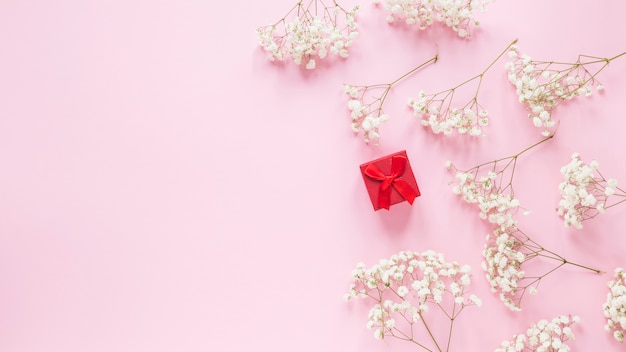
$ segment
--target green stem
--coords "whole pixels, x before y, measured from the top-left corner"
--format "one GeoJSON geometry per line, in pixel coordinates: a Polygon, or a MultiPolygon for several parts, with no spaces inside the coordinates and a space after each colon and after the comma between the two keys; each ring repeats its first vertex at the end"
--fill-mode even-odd
{"type": "Polygon", "coordinates": [[[446,352],[449,352],[450,346],[451,344],[453,327],[456,316],[455,312],[456,310],[456,304],[454,304],[451,315],[450,319],[450,323],[449,327],[447,344],[446,348],[446,352]]]}
{"type": "Polygon", "coordinates": [[[454,323],[454,319],[453,317],[450,321],[449,331],[447,344],[446,351],[447,352],[449,352],[452,336],[453,325],[454,323]]]}
{"type": "Polygon", "coordinates": [[[562,263],[559,267],[566,264],[574,266],[594,272],[598,274],[604,273],[600,270],[596,269],[570,261],[566,259],[554,252],[541,247],[541,251],[548,253],[554,256],[555,257],[550,257],[543,255],[542,256],[549,258],[550,258],[561,261],[562,263]]]}
{"type": "Polygon", "coordinates": [[[605,209],[608,209],[620,204],[626,202],[626,199],[623,199],[619,201],[605,207],[605,209]]]}
{"type": "Polygon", "coordinates": [[[602,274],[604,272],[602,271],[597,269],[591,268],[587,266],[572,262],[565,259],[563,259],[563,264],[566,264],[578,267],[584,269],[594,272],[598,274],[602,274]]]}
{"type": "Polygon", "coordinates": [[[392,82],[388,84],[390,87],[397,83],[399,81],[405,78],[418,70],[431,63],[436,63],[438,60],[438,54],[429,60],[423,63],[406,73],[401,76],[392,82]]]}
{"type": "Polygon", "coordinates": [[[530,146],[526,148],[514,155],[494,160],[494,161],[487,162],[480,164],[476,166],[469,170],[477,169],[476,170],[482,167],[487,165],[494,164],[494,168],[498,162],[510,159],[514,160],[516,159],[524,153],[537,146],[553,138],[555,134],[553,134],[549,136],[530,146]]]}
{"type": "Polygon", "coordinates": [[[534,61],[535,63],[540,64],[546,64],[550,65],[552,64],[573,66],[578,65],[586,65],[604,62],[608,64],[612,61],[621,57],[622,56],[626,55],[626,51],[609,58],[605,58],[587,55],[579,55],[579,60],[575,63],[568,62],[552,61],[534,61]],[[593,61],[583,62],[580,61],[580,58],[587,58],[594,59],[593,61]]]}
{"type": "Polygon", "coordinates": [[[626,55],[626,51],[624,52],[623,52],[611,58],[607,59],[606,58],[607,64],[616,59],[621,57],[622,56],[626,55]]]}
{"type": "Polygon", "coordinates": [[[422,322],[427,331],[435,345],[438,351],[442,352],[442,350],[434,336],[428,325],[424,319],[422,313],[419,313],[420,319],[422,322]]]}
{"type": "Polygon", "coordinates": [[[554,134],[551,135],[530,146],[521,151],[514,156],[516,158],[533,148],[553,138],[554,136],[554,134]]]}
{"type": "Polygon", "coordinates": [[[511,47],[517,43],[518,39],[516,38],[496,57],[496,59],[491,62],[487,67],[480,75],[484,75],[502,56],[508,52],[511,47]]]}
{"type": "MultiPolygon", "coordinates": [[[[508,52],[511,47],[517,43],[518,39],[515,39],[485,68],[482,72],[475,76],[459,84],[450,90],[454,90],[459,88],[464,85],[476,79],[480,78],[482,82],[482,78],[487,72],[504,54],[508,52]]],[[[439,93],[436,94],[439,94],[443,92],[443,91],[439,93]]]]}
{"type": "Polygon", "coordinates": [[[379,105],[376,110],[379,117],[382,112],[382,108],[386,99],[386,98],[390,91],[393,85],[420,69],[429,64],[437,62],[438,58],[438,54],[432,58],[409,71],[390,83],[386,84],[378,84],[366,86],[363,92],[363,96],[369,88],[385,87],[385,89],[381,96],[372,103],[373,105],[377,101],[379,101],[379,105]]]}
{"type": "Polygon", "coordinates": [[[412,342],[425,350],[429,352],[432,352],[432,350],[424,345],[415,340],[412,336],[410,337],[408,336],[404,333],[400,331],[396,328],[393,329],[397,331],[405,338],[399,337],[392,332],[392,336],[397,338],[401,340],[412,342]]]}

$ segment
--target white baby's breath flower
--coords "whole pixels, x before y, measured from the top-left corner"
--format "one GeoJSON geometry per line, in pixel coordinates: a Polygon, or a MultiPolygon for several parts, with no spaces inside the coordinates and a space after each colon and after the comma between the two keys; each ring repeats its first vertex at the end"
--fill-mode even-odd
{"type": "Polygon", "coordinates": [[[259,43],[269,55],[269,61],[281,61],[290,57],[295,64],[302,65],[308,70],[312,70],[319,66],[316,58],[320,60],[325,59],[329,53],[345,58],[349,55],[348,49],[358,36],[356,17],[359,6],[346,10],[335,2],[333,6],[327,6],[320,0],[314,0],[307,3],[299,2],[281,19],[273,24],[258,28],[256,32],[259,43]]]}
{"type": "Polygon", "coordinates": [[[602,305],[604,316],[608,319],[605,328],[607,331],[612,333],[614,338],[621,343],[624,341],[624,335],[626,331],[626,283],[624,271],[621,267],[614,270],[614,280],[609,281],[608,285],[609,289],[606,302],[602,305]]]}
{"type": "Polygon", "coordinates": [[[573,153],[569,163],[560,169],[563,179],[558,188],[561,194],[561,198],[558,205],[557,212],[564,220],[564,225],[568,227],[572,226],[578,229],[583,228],[583,222],[605,212],[608,207],[613,206],[622,202],[624,192],[617,185],[617,181],[613,179],[606,180],[598,170],[599,163],[594,160],[587,164],[582,161],[578,153],[573,153]],[[609,203],[610,199],[620,199],[620,200],[609,203]]]}
{"type": "MultiPolygon", "coordinates": [[[[484,260],[482,266],[493,292],[498,293],[505,306],[515,311],[521,309],[521,301],[528,289],[531,294],[536,293],[536,287],[544,277],[565,264],[572,264],[599,273],[599,270],[576,264],[545,248],[534,241],[520,229],[514,216],[520,208],[520,202],[514,195],[513,181],[519,155],[553,138],[550,136],[512,156],[481,164],[467,170],[460,170],[451,163],[447,167],[455,173],[454,181],[450,182],[453,193],[465,202],[477,206],[479,218],[487,221],[493,225],[492,233],[487,235],[483,253],[484,260]],[[556,261],[556,268],[543,272],[527,275],[524,265],[528,260],[543,258],[556,261]]],[[[584,196],[591,205],[593,201],[588,194],[584,196]]],[[[568,192],[577,192],[568,188],[568,192]]],[[[616,180],[610,182],[616,185],[616,180]]]]}
{"type": "Polygon", "coordinates": [[[421,124],[430,129],[433,133],[448,136],[455,134],[469,136],[485,136],[484,129],[489,123],[489,113],[480,103],[478,97],[482,81],[485,75],[504,54],[518,41],[514,40],[480,73],[449,89],[432,94],[427,94],[421,90],[417,93],[417,97],[408,99],[408,105],[413,111],[413,115],[420,120],[421,124]],[[455,98],[462,89],[468,89],[474,94],[469,100],[459,103],[455,98]]]}
{"type": "Polygon", "coordinates": [[[479,306],[483,303],[477,296],[467,291],[471,281],[471,269],[468,265],[462,266],[455,262],[447,262],[442,254],[431,250],[423,252],[404,251],[382,260],[377,264],[369,268],[359,263],[352,273],[353,281],[347,294],[349,298],[365,298],[374,302],[368,314],[367,328],[374,331],[375,338],[396,337],[398,332],[403,336],[419,336],[412,331],[415,326],[411,323],[420,321],[425,314],[433,314],[440,309],[444,317],[455,319],[464,308],[474,305],[479,306]],[[407,326],[404,322],[411,322],[407,326]]]}
{"type": "Polygon", "coordinates": [[[389,115],[384,113],[383,105],[392,87],[400,81],[425,66],[438,60],[438,56],[436,54],[434,57],[415,67],[390,83],[359,86],[348,84],[343,84],[343,92],[349,96],[349,100],[347,106],[352,119],[352,128],[354,132],[363,132],[364,141],[367,143],[373,142],[374,145],[378,145],[380,135],[379,128],[381,123],[389,119],[389,115]],[[381,95],[373,95],[372,92],[377,90],[381,95]]]}
{"type": "Polygon", "coordinates": [[[522,334],[514,335],[511,340],[503,342],[500,348],[496,348],[495,352],[519,352],[523,351],[536,352],[566,352],[571,350],[567,343],[575,337],[571,329],[571,325],[579,322],[579,318],[565,315],[554,318],[550,321],[546,320],[542,320],[533,324],[527,329],[526,334],[522,334]]]}
{"type": "Polygon", "coordinates": [[[454,1],[446,0],[386,0],[383,7],[390,13],[387,17],[387,22],[391,23],[398,22],[403,22],[409,25],[417,25],[419,29],[423,30],[429,27],[434,23],[440,23],[452,29],[459,37],[468,38],[471,36],[471,28],[480,24],[474,17],[475,11],[485,11],[487,3],[493,0],[458,0],[454,1]]]}
{"type": "Polygon", "coordinates": [[[523,295],[523,286],[521,282],[525,277],[525,272],[520,268],[527,257],[523,250],[523,243],[517,239],[514,235],[507,232],[496,231],[494,235],[488,235],[483,254],[484,259],[483,267],[493,292],[500,292],[500,298],[507,307],[514,311],[522,310],[519,303],[521,293],[523,295]]]}
{"type": "Polygon", "coordinates": [[[509,56],[512,60],[504,66],[509,71],[508,78],[511,84],[515,86],[519,101],[527,107],[528,115],[534,126],[541,129],[542,135],[547,136],[553,133],[556,122],[553,116],[554,109],[561,103],[579,96],[591,96],[595,85],[597,91],[603,89],[596,77],[611,61],[621,56],[621,54],[611,58],[599,58],[580,55],[575,63],[558,63],[554,61],[540,61],[534,60],[528,55],[520,55],[516,46],[510,49],[509,56]]]}
{"type": "Polygon", "coordinates": [[[316,63],[315,59],[311,58],[306,65],[306,69],[311,70],[315,68],[316,67],[316,63]]]}
{"type": "Polygon", "coordinates": [[[420,118],[422,125],[429,128],[435,134],[452,135],[454,131],[460,135],[476,136],[480,136],[484,135],[482,128],[488,125],[488,115],[487,111],[483,109],[475,99],[468,103],[468,107],[463,109],[451,108],[447,102],[452,95],[447,94],[448,91],[426,96],[424,92],[420,91],[417,98],[410,98],[408,103],[413,112],[414,116],[420,118]],[[445,97],[439,100],[439,96],[445,97]]]}

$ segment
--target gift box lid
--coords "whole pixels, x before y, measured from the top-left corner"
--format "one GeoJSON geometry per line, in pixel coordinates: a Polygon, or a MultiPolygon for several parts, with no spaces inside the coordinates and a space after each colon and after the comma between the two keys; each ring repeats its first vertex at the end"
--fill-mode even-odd
{"type": "Polygon", "coordinates": [[[406,201],[412,204],[415,198],[421,195],[420,191],[405,150],[403,150],[360,165],[362,176],[371,201],[375,211],[383,208],[388,210],[391,205],[406,201]]]}

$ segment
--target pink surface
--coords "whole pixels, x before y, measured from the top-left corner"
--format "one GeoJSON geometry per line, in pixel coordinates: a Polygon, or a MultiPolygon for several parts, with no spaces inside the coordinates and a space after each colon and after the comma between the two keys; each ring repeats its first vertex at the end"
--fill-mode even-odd
{"type": "Polygon", "coordinates": [[[514,153],[540,139],[506,78],[503,61],[487,75],[481,96],[492,117],[486,137],[470,141],[434,137],[411,116],[405,101],[419,90],[445,89],[477,73],[516,37],[521,51],[538,59],[573,60],[579,53],[608,57],[626,50],[623,20],[625,1],[554,0],[498,1],[477,17],[483,22],[470,41],[461,39],[440,26],[420,33],[387,25],[384,11],[365,1],[358,16],[360,35],[348,59],[306,74],[292,64],[272,65],[257,45],[254,30],[281,17],[296,0],[211,3],[207,1],[23,1],[3,0],[0,7],[0,352],[42,351],[406,351],[414,348],[396,341],[376,341],[365,327],[368,308],[360,302],[344,303],[353,265],[360,261],[370,264],[401,250],[435,250],[474,269],[473,291],[483,299],[483,307],[467,309],[455,324],[454,351],[490,351],[537,320],[570,313],[582,317],[572,351],[617,351],[623,349],[605,330],[601,307],[615,266],[625,266],[624,205],[586,223],[583,231],[564,228],[554,210],[558,201],[559,169],[575,150],[586,160],[597,159],[604,173],[626,183],[624,98],[626,94],[626,59],[615,61],[599,76],[607,92],[560,106],[555,115],[563,120],[556,138],[521,158],[515,186],[522,205],[534,212],[522,224],[537,241],[571,259],[598,267],[609,274],[597,275],[566,267],[544,280],[537,295],[525,298],[522,312],[512,313],[490,292],[479,264],[487,226],[478,219],[475,209],[460,203],[450,190],[444,164],[447,159],[464,168],[514,153]],[[382,126],[381,147],[366,146],[351,130],[342,83],[364,84],[387,82],[439,52],[440,61],[394,87],[385,106],[392,118],[382,126]],[[405,203],[374,213],[359,172],[359,164],[406,148],[422,193],[412,207],[405,203]]]}

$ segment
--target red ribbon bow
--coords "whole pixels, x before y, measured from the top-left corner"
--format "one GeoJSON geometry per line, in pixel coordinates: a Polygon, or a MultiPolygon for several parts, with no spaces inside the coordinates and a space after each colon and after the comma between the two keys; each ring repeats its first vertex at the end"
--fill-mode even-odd
{"type": "Polygon", "coordinates": [[[371,178],[382,182],[379,188],[378,203],[379,207],[389,210],[391,197],[392,186],[397,190],[399,194],[411,204],[418,195],[408,182],[401,178],[404,173],[407,161],[407,157],[400,155],[395,155],[392,157],[391,170],[391,175],[386,175],[375,165],[371,163],[367,165],[364,171],[364,174],[371,178]]]}

